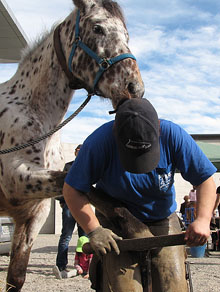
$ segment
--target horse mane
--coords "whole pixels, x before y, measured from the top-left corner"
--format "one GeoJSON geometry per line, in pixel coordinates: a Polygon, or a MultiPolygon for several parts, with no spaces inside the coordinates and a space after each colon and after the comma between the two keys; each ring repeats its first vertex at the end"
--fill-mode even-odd
{"type": "Polygon", "coordinates": [[[121,8],[117,2],[110,0],[103,0],[102,3],[103,8],[107,10],[113,17],[116,17],[120,19],[124,25],[126,29],[126,25],[124,16],[121,8]]]}
{"type": "Polygon", "coordinates": [[[56,26],[55,23],[50,30],[51,31],[46,31],[37,38],[30,44],[27,45],[21,52],[21,59],[20,64],[22,64],[38,47],[42,45],[42,44],[54,30],[56,26]]]}

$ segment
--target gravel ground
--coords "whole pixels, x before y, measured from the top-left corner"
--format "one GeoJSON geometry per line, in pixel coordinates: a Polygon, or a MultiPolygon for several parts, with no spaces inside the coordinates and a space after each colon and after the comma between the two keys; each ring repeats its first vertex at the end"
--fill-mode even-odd
{"type": "MultiPolygon", "coordinates": [[[[88,279],[84,279],[80,276],[73,278],[60,280],[56,279],[52,272],[52,268],[55,263],[57,250],[57,246],[59,238],[59,235],[39,235],[33,246],[27,271],[26,280],[22,290],[22,292],[44,292],[49,291],[64,292],[90,292],[95,291],[90,289],[90,282],[88,279]]],[[[198,258],[187,257],[190,264],[191,273],[193,285],[193,292],[220,292],[220,251],[216,252],[210,252],[210,257],[198,258]]],[[[6,275],[9,258],[8,256],[0,256],[0,291],[5,291],[4,287],[6,279],[6,275]]],[[[74,256],[74,252],[78,235],[74,235],[71,241],[69,251],[69,268],[73,268],[74,256]]],[[[175,292],[179,291],[171,291],[175,292]]]]}

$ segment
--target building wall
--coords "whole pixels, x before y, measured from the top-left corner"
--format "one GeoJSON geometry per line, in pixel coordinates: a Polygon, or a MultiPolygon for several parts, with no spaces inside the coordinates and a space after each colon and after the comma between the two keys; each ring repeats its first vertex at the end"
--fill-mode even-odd
{"type": "MultiPolygon", "coordinates": [[[[50,213],[43,227],[42,228],[40,233],[49,234],[60,234],[62,226],[62,210],[60,206],[58,201],[54,199],[51,199],[51,208],[50,213]]],[[[180,207],[180,205],[183,201],[183,196],[188,195],[192,187],[192,185],[183,179],[180,173],[176,173],[178,174],[175,174],[175,183],[174,183],[176,191],[177,211],[179,211],[180,207]]],[[[78,144],[74,144],[66,143],[62,145],[64,148],[65,162],[67,162],[71,161],[75,159],[74,151],[78,144]]],[[[220,173],[216,173],[214,176],[214,179],[217,187],[220,185],[220,173]]]]}
{"type": "MultiPolygon", "coordinates": [[[[177,173],[175,176],[175,183],[174,183],[176,191],[176,200],[178,205],[177,210],[178,212],[180,208],[180,204],[183,203],[183,197],[186,195],[188,195],[192,187],[192,185],[183,179],[180,173],[177,173]]],[[[220,184],[220,174],[219,172],[215,174],[214,175],[214,180],[216,184],[217,188],[220,184]]]]}
{"type": "MultiPolygon", "coordinates": [[[[51,209],[47,219],[40,232],[42,234],[59,234],[61,233],[62,225],[62,208],[61,208],[58,200],[52,199],[51,200],[51,209]]],[[[65,160],[66,163],[75,159],[75,155],[74,153],[76,148],[78,144],[63,143],[64,154],[65,160]]]]}
{"type": "Polygon", "coordinates": [[[40,233],[43,234],[55,234],[55,220],[56,216],[55,215],[55,204],[54,199],[51,199],[51,207],[50,212],[47,219],[45,223],[41,229],[40,233]]]}

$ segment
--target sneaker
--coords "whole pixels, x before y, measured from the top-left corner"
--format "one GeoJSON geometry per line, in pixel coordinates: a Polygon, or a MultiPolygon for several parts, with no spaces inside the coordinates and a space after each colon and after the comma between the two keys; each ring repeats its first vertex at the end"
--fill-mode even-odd
{"type": "Polygon", "coordinates": [[[58,267],[56,266],[55,265],[52,269],[53,273],[57,279],[62,279],[62,276],[60,271],[58,267]]]}
{"type": "Polygon", "coordinates": [[[77,270],[75,269],[72,270],[64,269],[60,271],[58,267],[56,266],[54,266],[52,270],[53,270],[53,274],[55,275],[57,279],[64,279],[73,277],[77,275],[77,270]]]}
{"type": "Polygon", "coordinates": [[[64,279],[68,278],[68,272],[70,271],[68,271],[65,269],[61,271],[60,270],[61,278],[64,279]]]}
{"type": "Polygon", "coordinates": [[[78,274],[76,269],[75,269],[68,271],[66,274],[66,278],[69,278],[77,276],[78,274]]]}

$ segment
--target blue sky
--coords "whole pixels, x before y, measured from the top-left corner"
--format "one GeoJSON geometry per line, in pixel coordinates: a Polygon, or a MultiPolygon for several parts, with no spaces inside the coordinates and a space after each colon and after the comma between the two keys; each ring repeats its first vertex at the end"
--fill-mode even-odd
{"type": "MultiPolygon", "coordinates": [[[[137,59],[145,86],[145,98],[148,98],[158,111],[159,117],[171,120],[180,125],[191,134],[200,133],[220,133],[220,0],[121,0],[117,2],[123,7],[130,38],[130,49],[137,59]]],[[[63,20],[74,8],[71,0],[36,1],[24,0],[6,0],[28,38],[32,42],[55,23],[63,20]]],[[[62,142],[81,143],[92,131],[105,122],[113,118],[107,112],[112,109],[111,103],[98,97],[94,97],[83,111],[61,131],[62,142]]],[[[0,64],[0,83],[7,80],[16,72],[17,64],[0,64]]],[[[75,92],[66,116],[70,115],[84,99],[86,95],[85,91],[81,90],[75,92]]]]}

